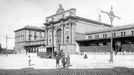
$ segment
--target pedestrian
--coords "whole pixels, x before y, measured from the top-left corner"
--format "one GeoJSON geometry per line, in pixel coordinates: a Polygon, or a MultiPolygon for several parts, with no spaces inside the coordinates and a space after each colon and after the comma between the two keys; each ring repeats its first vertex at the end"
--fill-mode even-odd
{"type": "Polygon", "coordinates": [[[87,59],[88,58],[86,53],[84,56],[84,59],[87,59]]]}
{"type": "Polygon", "coordinates": [[[28,56],[29,66],[31,66],[31,59],[30,55],[28,56]]]}
{"type": "Polygon", "coordinates": [[[69,68],[70,65],[70,56],[68,54],[66,58],[66,63],[69,68]]]}
{"type": "Polygon", "coordinates": [[[57,53],[56,58],[56,67],[59,67],[59,63],[60,59],[57,53]]]}
{"type": "Polygon", "coordinates": [[[66,59],[64,54],[63,56],[62,59],[62,65],[64,69],[66,64],[66,59]]]}

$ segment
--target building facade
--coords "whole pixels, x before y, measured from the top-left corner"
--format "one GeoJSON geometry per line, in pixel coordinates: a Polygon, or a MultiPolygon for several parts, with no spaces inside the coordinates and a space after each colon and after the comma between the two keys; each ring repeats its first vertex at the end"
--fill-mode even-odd
{"type": "Polygon", "coordinates": [[[16,30],[15,31],[15,49],[18,53],[33,52],[38,52],[39,51],[39,47],[41,46],[45,46],[45,35],[44,37],[45,34],[44,29],[38,27],[28,26],[24,26],[26,27],[16,30]]]}
{"type": "Polygon", "coordinates": [[[130,25],[119,26],[108,28],[106,28],[94,31],[88,32],[85,33],[85,39],[81,39],[76,41],[79,43],[80,49],[81,51],[86,52],[84,51],[89,52],[110,52],[111,42],[110,38],[111,40],[111,36],[113,40],[113,46],[112,44],[113,50],[113,51],[118,52],[126,51],[127,52],[134,52],[134,24],[130,24],[130,25]],[[112,33],[111,31],[112,28],[112,33]]]}
{"type": "Polygon", "coordinates": [[[46,21],[44,24],[45,28],[44,29],[35,27],[31,27],[27,26],[21,29],[16,30],[15,33],[15,49],[19,51],[19,52],[23,51],[30,52],[38,52],[40,48],[42,52],[45,52],[53,56],[54,52],[62,50],[66,53],[70,53],[89,52],[110,52],[110,38],[112,37],[113,39],[113,46],[112,46],[114,51],[122,51],[122,49],[126,50],[130,52],[134,51],[134,39],[133,41],[134,35],[134,26],[133,24],[129,25],[114,27],[108,24],[103,23],[99,21],[96,21],[92,20],[77,16],[76,13],[76,9],[72,8],[68,10],[66,10],[61,6],[63,5],[59,5],[59,7],[54,15],[53,15],[46,17],[46,21]],[[111,34],[111,28],[112,30],[112,36],[111,34]],[[131,50],[127,50],[130,49],[131,47],[131,50]]]}
{"type": "Polygon", "coordinates": [[[53,15],[46,18],[46,22],[44,24],[46,28],[45,30],[46,34],[46,50],[52,52],[52,53],[59,50],[62,50],[67,53],[69,52],[70,53],[80,52],[79,47],[79,46],[76,41],[76,40],[81,39],[85,39],[85,33],[94,30],[102,29],[111,27],[110,25],[98,22],[99,21],[95,21],[88,19],[77,16],[76,15],[76,9],[72,8],[68,10],[64,10],[64,9],[61,4],[57,10],[56,14],[53,15]]]}

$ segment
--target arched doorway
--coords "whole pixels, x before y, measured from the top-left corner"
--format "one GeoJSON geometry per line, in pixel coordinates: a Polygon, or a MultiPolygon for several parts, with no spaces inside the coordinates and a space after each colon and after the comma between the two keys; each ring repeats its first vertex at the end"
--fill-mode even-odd
{"type": "Polygon", "coordinates": [[[61,38],[61,29],[58,29],[56,32],[57,36],[56,39],[57,37],[56,42],[57,50],[59,51],[60,50],[61,38]]]}

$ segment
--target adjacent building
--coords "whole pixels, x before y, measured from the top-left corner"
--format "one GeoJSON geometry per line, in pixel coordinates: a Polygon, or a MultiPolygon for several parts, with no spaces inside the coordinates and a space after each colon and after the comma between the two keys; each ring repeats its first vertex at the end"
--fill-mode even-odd
{"type": "Polygon", "coordinates": [[[124,51],[129,52],[134,52],[134,24],[128,24],[130,25],[119,26],[108,28],[101,29],[97,30],[95,30],[88,32],[85,33],[85,37],[84,39],[80,39],[76,41],[79,43],[80,51],[82,52],[86,52],[84,51],[89,52],[110,52],[111,40],[111,36],[113,40],[112,44],[113,42],[112,48],[113,46],[113,51],[120,52],[124,51]],[[112,29],[112,33],[111,31],[112,29]]]}
{"type": "Polygon", "coordinates": [[[15,49],[18,53],[33,52],[38,52],[39,51],[39,47],[41,46],[45,46],[45,35],[44,37],[45,33],[45,32],[43,28],[42,28],[31,26],[27,25],[29,26],[26,26],[20,29],[16,30],[15,31],[15,49]]]}

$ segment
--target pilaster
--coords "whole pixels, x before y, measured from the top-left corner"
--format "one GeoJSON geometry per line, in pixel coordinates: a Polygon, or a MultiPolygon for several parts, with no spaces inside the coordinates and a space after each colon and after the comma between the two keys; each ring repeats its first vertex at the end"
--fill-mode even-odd
{"type": "Polygon", "coordinates": [[[72,44],[72,25],[70,21],[69,24],[69,44],[72,44]]]}
{"type": "Polygon", "coordinates": [[[64,44],[64,25],[62,21],[61,24],[61,44],[64,44]]]}
{"type": "Polygon", "coordinates": [[[46,45],[48,45],[48,29],[46,27],[46,35],[45,33],[46,37],[45,40],[46,38],[46,45]]]}
{"type": "Polygon", "coordinates": [[[72,44],[75,44],[75,27],[76,25],[74,21],[72,23],[72,44]]]}

